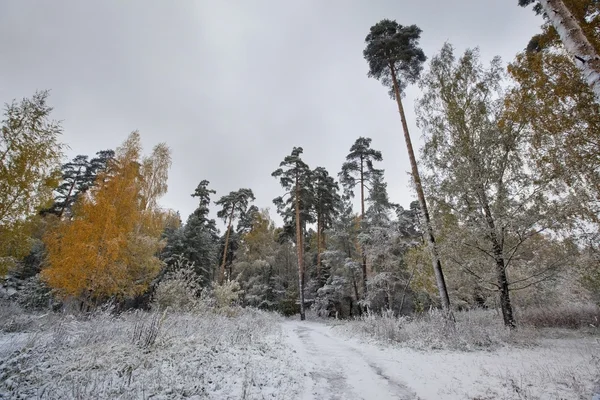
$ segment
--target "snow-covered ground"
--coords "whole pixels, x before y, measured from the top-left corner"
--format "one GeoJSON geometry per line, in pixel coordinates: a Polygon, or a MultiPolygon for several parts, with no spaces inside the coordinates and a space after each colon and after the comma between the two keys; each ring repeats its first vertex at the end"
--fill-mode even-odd
{"type": "Polygon", "coordinates": [[[479,400],[506,399],[541,399],[546,400],[591,399],[594,391],[594,382],[600,380],[600,338],[547,339],[532,347],[506,347],[491,351],[458,351],[438,350],[424,352],[345,336],[340,329],[318,322],[287,321],[284,326],[290,346],[296,350],[308,374],[302,399],[475,399],[479,400]]]}
{"type": "Polygon", "coordinates": [[[546,339],[533,346],[504,346],[491,351],[416,350],[348,335],[343,322],[338,326],[312,321],[287,320],[272,314],[245,309],[235,316],[207,313],[199,315],[176,313],[128,313],[115,317],[103,312],[87,319],[51,314],[15,325],[14,332],[0,332],[0,398],[99,399],[288,399],[292,400],[325,399],[468,399],[472,400],[507,399],[591,399],[594,383],[600,379],[600,340],[592,337],[546,339]]]}
{"type": "Polygon", "coordinates": [[[273,314],[254,311],[244,311],[241,315],[232,317],[210,314],[202,315],[180,314],[125,314],[115,319],[105,313],[83,321],[70,316],[45,322],[32,333],[0,333],[0,398],[97,399],[291,399],[296,398],[300,388],[302,375],[292,350],[282,344],[281,318],[273,314]],[[156,332],[155,342],[151,343],[156,332]]]}

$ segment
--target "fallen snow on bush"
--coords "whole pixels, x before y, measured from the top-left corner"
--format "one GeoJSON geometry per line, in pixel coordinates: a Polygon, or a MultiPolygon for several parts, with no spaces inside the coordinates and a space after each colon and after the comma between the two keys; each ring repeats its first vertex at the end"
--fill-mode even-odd
{"type": "Polygon", "coordinates": [[[118,316],[101,313],[85,319],[68,316],[42,316],[40,322],[27,332],[0,332],[0,398],[97,399],[137,399],[142,398],[165,399],[183,398],[200,399],[292,399],[300,389],[298,365],[291,350],[283,346],[279,317],[273,314],[244,309],[239,315],[232,317],[210,313],[202,314],[129,312],[118,316]]]}

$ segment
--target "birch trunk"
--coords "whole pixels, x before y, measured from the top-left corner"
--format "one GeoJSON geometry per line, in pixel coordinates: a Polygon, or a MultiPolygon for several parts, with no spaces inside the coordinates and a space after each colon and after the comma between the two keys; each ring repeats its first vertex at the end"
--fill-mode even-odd
{"type": "Polygon", "coordinates": [[[600,57],[594,47],[587,38],[584,32],[578,22],[566,6],[562,0],[539,0],[541,5],[552,25],[559,35],[566,49],[575,59],[575,64],[580,70],[586,82],[592,90],[598,103],[600,103],[600,57]]]}

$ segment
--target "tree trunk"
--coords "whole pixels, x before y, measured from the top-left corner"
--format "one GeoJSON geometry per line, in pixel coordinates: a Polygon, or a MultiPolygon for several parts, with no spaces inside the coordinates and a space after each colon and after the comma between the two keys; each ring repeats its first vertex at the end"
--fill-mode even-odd
{"type": "Polygon", "coordinates": [[[450,312],[450,302],[440,259],[438,253],[432,226],[423,190],[416,160],[413,149],[404,111],[401,100],[401,96],[395,72],[393,65],[390,66],[394,90],[402,125],[407,149],[411,166],[413,179],[425,225],[426,230],[425,234],[430,252],[437,285],[443,309],[447,312],[450,312]]]}
{"type": "MultiPolygon", "coordinates": [[[[362,231],[364,221],[365,213],[365,207],[364,184],[364,163],[361,155],[360,177],[361,191],[361,223],[360,230],[362,231]]],[[[362,289],[363,291],[362,296],[365,301],[367,297],[367,260],[365,255],[364,250],[361,245],[362,269],[362,289]]]]}
{"type": "Polygon", "coordinates": [[[483,188],[481,188],[480,196],[485,215],[486,220],[489,230],[489,235],[492,245],[496,266],[495,265],[497,280],[500,292],[500,304],[502,312],[504,324],[511,329],[516,327],[511,303],[507,276],[506,273],[505,262],[502,247],[496,231],[495,223],[492,215],[487,196],[483,188]]]}
{"type": "Polygon", "coordinates": [[[321,280],[321,215],[318,215],[317,218],[317,281],[320,286],[321,280]]]}
{"type": "Polygon", "coordinates": [[[586,82],[592,90],[598,103],[600,103],[600,57],[594,47],[586,37],[584,32],[576,19],[571,13],[562,0],[539,0],[542,7],[556,31],[559,35],[563,44],[568,52],[576,59],[575,63],[580,70],[586,82]]]}
{"type": "Polygon", "coordinates": [[[300,311],[300,316],[301,320],[305,320],[304,297],[304,269],[302,228],[300,218],[300,203],[299,205],[300,195],[299,178],[296,174],[295,185],[295,203],[296,225],[296,241],[298,264],[298,279],[299,289],[300,311]]]}
{"type": "Polygon", "coordinates": [[[219,284],[223,284],[225,272],[226,259],[229,240],[232,225],[233,215],[235,207],[235,205],[232,205],[232,209],[230,214],[228,227],[225,240],[223,256],[219,274],[219,284]]]}
{"type": "Polygon", "coordinates": [[[67,195],[66,195],[64,203],[59,213],[58,218],[61,220],[67,205],[67,203],[70,199],[76,183],[77,182],[77,178],[81,172],[81,167],[80,167],[77,172],[77,173],[69,190],[67,195]]]}

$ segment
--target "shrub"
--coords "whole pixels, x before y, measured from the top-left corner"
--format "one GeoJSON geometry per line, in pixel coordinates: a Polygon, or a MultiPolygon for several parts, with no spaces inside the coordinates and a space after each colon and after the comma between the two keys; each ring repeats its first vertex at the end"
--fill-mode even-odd
{"type": "Polygon", "coordinates": [[[153,308],[159,308],[164,309],[168,307],[171,309],[181,311],[191,311],[198,308],[200,301],[199,296],[201,289],[198,282],[196,273],[193,268],[193,263],[186,262],[180,259],[177,263],[174,271],[168,274],[165,279],[158,284],[154,293],[153,300],[153,308]]]}
{"type": "Polygon", "coordinates": [[[600,328],[600,307],[592,304],[572,304],[553,307],[541,307],[524,309],[519,314],[519,320],[522,324],[538,328],[555,328],[578,329],[586,327],[600,328]]]}
{"type": "Polygon", "coordinates": [[[531,339],[529,333],[525,328],[512,332],[503,326],[501,320],[492,311],[484,310],[473,310],[456,313],[456,323],[452,322],[446,318],[442,311],[434,309],[415,318],[405,317],[395,317],[392,312],[384,312],[380,314],[370,312],[366,313],[348,325],[353,333],[365,334],[380,340],[396,342],[411,348],[426,350],[433,349],[447,349],[467,351],[478,349],[487,349],[501,346],[507,343],[529,343],[531,339]]]}

